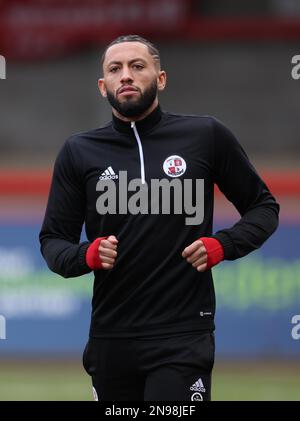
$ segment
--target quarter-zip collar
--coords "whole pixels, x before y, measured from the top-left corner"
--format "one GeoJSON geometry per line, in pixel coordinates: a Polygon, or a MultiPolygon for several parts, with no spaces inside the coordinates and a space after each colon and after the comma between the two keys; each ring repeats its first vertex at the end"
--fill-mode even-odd
{"type": "MultiPolygon", "coordinates": [[[[150,114],[143,119],[135,123],[137,129],[140,134],[142,134],[150,131],[154,126],[158,124],[161,119],[162,115],[162,112],[160,106],[158,105],[150,114]]],[[[113,127],[118,131],[127,134],[132,134],[132,131],[131,122],[126,122],[118,118],[113,114],[112,115],[112,119],[113,127]]]]}

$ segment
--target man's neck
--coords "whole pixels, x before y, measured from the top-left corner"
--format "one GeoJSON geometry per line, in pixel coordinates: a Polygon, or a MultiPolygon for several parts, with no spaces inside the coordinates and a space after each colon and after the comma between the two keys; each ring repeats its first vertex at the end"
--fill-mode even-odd
{"type": "Polygon", "coordinates": [[[158,105],[158,99],[156,98],[150,107],[143,113],[138,116],[130,117],[126,117],[121,114],[114,108],[112,108],[112,111],[115,116],[119,119],[125,122],[139,121],[142,120],[148,116],[158,105]]]}

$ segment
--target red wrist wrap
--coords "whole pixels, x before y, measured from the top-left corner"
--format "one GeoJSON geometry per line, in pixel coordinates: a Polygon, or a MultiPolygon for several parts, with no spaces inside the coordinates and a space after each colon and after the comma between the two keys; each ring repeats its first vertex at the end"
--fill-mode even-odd
{"type": "Polygon", "coordinates": [[[99,237],[92,242],[88,248],[85,256],[86,264],[93,270],[97,270],[102,268],[102,263],[99,254],[99,250],[98,250],[100,243],[103,239],[107,239],[109,237],[99,237]]]}
{"type": "Polygon", "coordinates": [[[200,239],[203,243],[206,249],[207,253],[207,265],[206,269],[208,269],[216,265],[223,260],[224,260],[224,252],[223,247],[220,242],[216,239],[211,237],[201,237],[200,239]]]}

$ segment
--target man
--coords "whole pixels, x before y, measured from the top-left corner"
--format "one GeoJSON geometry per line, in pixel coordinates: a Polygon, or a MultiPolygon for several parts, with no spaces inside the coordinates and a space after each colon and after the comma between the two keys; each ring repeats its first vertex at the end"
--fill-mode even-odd
{"type": "Polygon", "coordinates": [[[160,69],[159,52],[150,42],[136,35],[118,37],[107,47],[102,57],[103,77],[99,81],[99,90],[112,106],[112,122],[101,128],[73,136],[66,141],[56,161],[46,214],[40,236],[42,253],[50,269],[65,277],[80,276],[93,270],[95,275],[90,336],[83,357],[84,368],[91,375],[95,398],[103,400],[172,401],[210,400],[211,374],[214,362],[214,327],[215,299],[211,268],[223,260],[232,260],[242,257],[261,246],[277,227],[279,206],[251,164],[242,148],[231,132],[215,118],[163,113],[158,102],[158,92],[166,87],[166,73],[160,69]],[[212,234],[214,182],[241,214],[241,219],[233,226],[212,234]],[[88,241],[79,243],[84,222],[88,241]]]}

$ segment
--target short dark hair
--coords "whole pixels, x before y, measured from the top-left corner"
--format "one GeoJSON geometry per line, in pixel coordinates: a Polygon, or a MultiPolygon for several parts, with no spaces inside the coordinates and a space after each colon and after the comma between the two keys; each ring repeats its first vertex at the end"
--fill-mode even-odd
{"type": "Polygon", "coordinates": [[[157,63],[159,66],[160,64],[160,55],[159,51],[154,44],[149,41],[146,39],[138,35],[122,35],[115,39],[108,45],[106,47],[102,55],[101,60],[101,64],[103,65],[105,58],[106,53],[109,48],[113,45],[122,43],[127,42],[138,42],[143,44],[147,46],[149,52],[157,63]]]}

